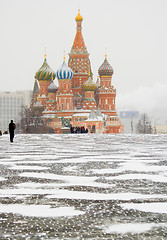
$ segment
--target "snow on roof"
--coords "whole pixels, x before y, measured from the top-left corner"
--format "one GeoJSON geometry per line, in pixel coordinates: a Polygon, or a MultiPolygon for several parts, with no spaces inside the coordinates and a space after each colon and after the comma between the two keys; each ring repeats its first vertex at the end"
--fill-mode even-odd
{"type": "Polygon", "coordinates": [[[45,118],[55,118],[55,114],[48,114],[46,115],[42,116],[45,118]]]}
{"type": "Polygon", "coordinates": [[[89,114],[91,113],[86,112],[84,113],[75,113],[71,116],[74,117],[78,117],[82,116],[89,117],[89,114]]]}

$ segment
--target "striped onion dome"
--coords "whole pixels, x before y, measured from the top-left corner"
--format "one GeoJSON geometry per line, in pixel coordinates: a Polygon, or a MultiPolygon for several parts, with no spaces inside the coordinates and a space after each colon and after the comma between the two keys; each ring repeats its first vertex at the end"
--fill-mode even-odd
{"type": "Polygon", "coordinates": [[[59,80],[64,79],[72,79],[73,75],[73,72],[66,64],[64,60],[63,63],[61,67],[56,73],[56,75],[59,80]]]}
{"type": "Polygon", "coordinates": [[[54,84],[53,80],[52,83],[48,86],[47,91],[48,89],[48,93],[56,93],[58,89],[58,87],[54,84]]]}
{"type": "Polygon", "coordinates": [[[56,78],[54,77],[56,76],[54,72],[50,67],[47,62],[46,57],[45,57],[44,61],[40,69],[36,72],[35,76],[35,80],[36,79],[40,81],[47,80],[49,81],[56,78]]]}
{"type": "Polygon", "coordinates": [[[99,67],[98,72],[100,76],[112,76],[114,71],[113,70],[113,69],[109,63],[108,62],[107,58],[105,56],[105,59],[102,65],[99,67]]]}
{"type": "Polygon", "coordinates": [[[82,88],[86,91],[95,91],[97,88],[97,86],[93,81],[90,75],[90,73],[88,79],[83,85],[82,88]]]}

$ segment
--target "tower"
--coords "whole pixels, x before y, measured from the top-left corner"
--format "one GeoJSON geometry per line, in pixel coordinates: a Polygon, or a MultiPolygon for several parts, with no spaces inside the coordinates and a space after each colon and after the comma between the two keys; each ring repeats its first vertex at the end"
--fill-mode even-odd
{"type": "Polygon", "coordinates": [[[84,92],[82,88],[83,84],[88,78],[88,73],[91,68],[90,64],[89,55],[89,54],[85,45],[82,33],[82,24],[83,18],[80,14],[80,10],[78,10],[78,14],[75,19],[76,21],[76,25],[77,25],[75,38],[70,52],[69,55],[68,66],[72,69],[74,76],[73,74],[72,83],[72,89],[74,96],[74,107],[77,108],[82,108],[83,99],[84,95],[84,92]]]}
{"type": "Polygon", "coordinates": [[[36,80],[38,80],[40,88],[39,87],[38,100],[43,106],[45,106],[48,99],[49,99],[48,94],[47,88],[51,83],[53,78],[54,81],[55,77],[55,74],[53,70],[50,67],[47,62],[46,58],[46,54],[45,53],[45,58],[43,63],[40,69],[36,72],[35,77],[36,80]]]}
{"type": "Polygon", "coordinates": [[[73,73],[71,69],[67,66],[65,62],[65,57],[63,63],[61,67],[57,72],[56,74],[59,82],[59,87],[57,93],[57,111],[73,111],[73,94],[71,88],[71,80],[73,76],[73,73]]]}
{"type": "Polygon", "coordinates": [[[56,101],[56,93],[58,89],[58,87],[54,84],[53,80],[52,82],[48,87],[47,89],[49,97],[49,101],[56,101]]]}
{"type": "Polygon", "coordinates": [[[105,54],[105,59],[103,63],[99,68],[98,71],[100,78],[100,87],[98,88],[98,92],[96,92],[96,93],[98,100],[98,105],[103,113],[104,113],[108,115],[116,115],[115,105],[116,91],[112,84],[111,83],[113,72],[114,72],[113,69],[109,63],[108,62],[107,57],[105,54]]]}
{"type": "Polygon", "coordinates": [[[96,109],[96,102],[94,98],[94,91],[96,90],[97,86],[93,81],[89,72],[89,76],[87,81],[83,84],[83,88],[85,92],[85,98],[83,102],[83,109],[86,110],[96,109]]]}
{"type": "Polygon", "coordinates": [[[32,94],[31,105],[32,108],[37,101],[38,94],[39,92],[39,88],[37,79],[35,79],[34,86],[32,94]]]}
{"type": "Polygon", "coordinates": [[[43,113],[45,120],[46,118],[47,124],[48,125],[53,125],[54,123],[54,119],[51,118],[55,117],[56,107],[56,93],[58,89],[58,87],[54,84],[53,80],[52,82],[48,87],[47,89],[48,93],[49,100],[46,103],[45,109],[44,109],[43,113]]]}

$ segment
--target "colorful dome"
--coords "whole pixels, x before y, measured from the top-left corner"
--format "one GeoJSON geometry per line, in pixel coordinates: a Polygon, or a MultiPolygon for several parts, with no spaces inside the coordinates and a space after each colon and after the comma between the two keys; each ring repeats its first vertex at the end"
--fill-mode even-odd
{"type": "Polygon", "coordinates": [[[102,65],[99,67],[98,72],[100,76],[112,76],[114,71],[113,70],[113,69],[109,63],[108,62],[107,58],[105,56],[105,59],[102,65]]]}
{"type": "Polygon", "coordinates": [[[72,79],[73,75],[73,71],[66,65],[65,61],[64,61],[61,67],[56,73],[57,78],[60,79],[72,79]]]}
{"type": "Polygon", "coordinates": [[[97,86],[93,81],[90,75],[90,73],[88,79],[83,85],[82,88],[86,91],[95,91],[97,88],[97,86]]]}
{"type": "Polygon", "coordinates": [[[80,10],[78,10],[78,14],[75,19],[77,21],[82,21],[83,19],[83,18],[80,14],[80,10]]]}
{"type": "Polygon", "coordinates": [[[56,93],[58,89],[58,87],[54,84],[53,80],[52,83],[48,86],[47,91],[48,89],[48,93],[56,93]]]}
{"type": "Polygon", "coordinates": [[[53,70],[51,69],[46,60],[46,57],[44,61],[44,62],[41,67],[36,73],[35,75],[35,79],[40,80],[38,81],[46,80],[50,80],[55,79],[55,75],[56,76],[53,70]]]}

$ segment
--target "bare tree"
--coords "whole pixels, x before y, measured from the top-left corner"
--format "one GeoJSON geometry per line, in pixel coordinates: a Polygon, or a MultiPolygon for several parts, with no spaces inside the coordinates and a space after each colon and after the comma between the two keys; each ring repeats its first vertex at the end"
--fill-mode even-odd
{"type": "Polygon", "coordinates": [[[47,133],[51,132],[49,127],[44,122],[42,114],[43,108],[39,107],[33,107],[27,108],[29,107],[23,107],[21,113],[21,122],[19,127],[22,131],[24,133],[47,133]]]}

